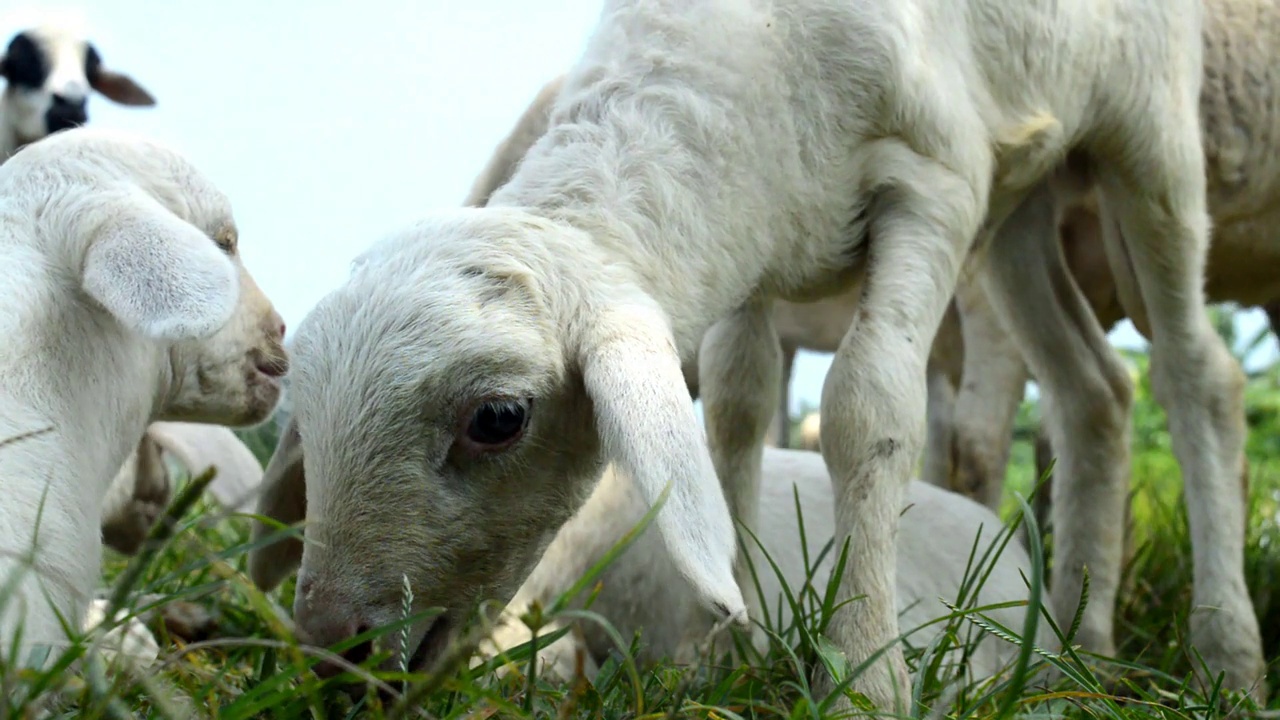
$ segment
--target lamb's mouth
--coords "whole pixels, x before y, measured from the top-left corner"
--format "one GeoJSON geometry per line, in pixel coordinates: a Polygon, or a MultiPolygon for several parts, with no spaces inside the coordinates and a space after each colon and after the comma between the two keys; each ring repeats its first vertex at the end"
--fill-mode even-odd
{"type": "Polygon", "coordinates": [[[408,664],[410,672],[431,671],[444,654],[455,634],[455,625],[450,614],[446,612],[439,615],[433,620],[412,654],[408,664]]]}

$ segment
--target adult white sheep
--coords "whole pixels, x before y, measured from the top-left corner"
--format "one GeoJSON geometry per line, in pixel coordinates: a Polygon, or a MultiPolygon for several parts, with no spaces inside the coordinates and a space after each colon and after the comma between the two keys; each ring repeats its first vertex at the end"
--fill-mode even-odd
{"type": "MultiPolygon", "coordinates": [[[[676,563],[709,609],[745,620],[732,517],[753,528],[763,440],[777,402],[780,364],[769,309],[773,297],[799,301],[835,294],[866,274],[862,301],[823,387],[822,448],[835,485],[837,538],[858,561],[837,592],[847,603],[831,621],[831,638],[855,667],[896,637],[894,536],[903,491],[923,442],[928,349],[976,236],[993,236],[980,269],[997,304],[1019,315],[1019,339],[1038,344],[1036,376],[1053,387],[1062,426],[1083,421],[1082,406],[1109,402],[1108,373],[1124,371],[1097,323],[1062,328],[1063,309],[1083,305],[1076,288],[1024,281],[1027,272],[1057,273],[1056,195],[1099,180],[1119,221],[1153,320],[1156,379],[1187,480],[1204,488],[1235,480],[1242,455],[1241,371],[1209,324],[1200,285],[1207,225],[1196,101],[1200,84],[1199,0],[1121,0],[1105,7],[1081,0],[843,3],[797,0],[770,9],[743,2],[660,3],[608,0],[584,55],[568,73],[547,131],[485,208],[440,211],[378,243],[355,262],[348,282],[319,301],[295,335],[294,415],[306,456],[308,531],[294,606],[299,629],[324,646],[398,617],[406,573],[420,607],[446,606],[449,612],[409,633],[417,663],[429,663],[481,597],[509,601],[557,530],[587,498],[607,459],[618,463],[651,502],[673,487],[656,521],[676,563]],[[682,365],[702,344],[698,377],[711,447],[689,402],[682,365]],[[1094,351],[1087,363],[1058,349],[1064,343],[1094,351]],[[1027,329],[1043,316],[1056,333],[1027,329]]],[[[1251,686],[1263,667],[1257,654],[1236,652],[1239,638],[1258,637],[1254,616],[1224,587],[1221,612],[1192,628],[1196,645],[1233,688],[1251,686]]],[[[880,706],[892,706],[907,686],[901,651],[890,650],[853,684],[880,706]]]]}
{"type": "Polygon", "coordinates": [[[264,472],[262,466],[251,450],[229,428],[201,423],[171,422],[154,422],[148,426],[137,446],[131,451],[113,480],[103,503],[102,535],[104,543],[121,553],[134,554],[170,500],[173,482],[166,457],[174,458],[190,475],[198,474],[211,467],[217,470],[207,492],[223,507],[236,512],[250,512],[264,472]]]}
{"type": "Polygon", "coordinates": [[[21,147],[60,130],[83,125],[88,121],[87,103],[90,92],[94,91],[119,104],[129,106],[153,106],[155,101],[151,94],[126,74],[109,69],[103,62],[97,48],[69,24],[50,23],[18,32],[12,37],[0,58],[0,76],[6,80],[6,86],[0,96],[0,164],[21,147]]]}
{"type": "MultiPolygon", "coordinates": [[[[929,644],[945,629],[946,623],[929,624],[950,614],[943,600],[967,608],[1029,600],[1026,581],[1032,574],[1030,558],[1016,539],[984,558],[1002,526],[998,516],[974,501],[914,479],[908,486],[897,539],[897,606],[906,641],[919,648],[929,644]],[[971,577],[962,600],[967,568],[976,577],[988,568],[992,569],[975,598],[976,579],[971,577]]],[[[766,448],[763,461],[758,539],[746,540],[774,629],[785,630],[794,619],[778,576],[768,561],[777,565],[791,594],[799,595],[807,582],[805,557],[815,561],[835,533],[832,486],[820,454],[806,451],[766,448]],[[796,508],[797,496],[804,525],[804,544],[796,508]]],[[[642,630],[641,662],[668,657],[680,662],[694,662],[697,647],[713,628],[714,619],[680,575],[656,532],[645,532],[603,572],[591,609],[605,618],[626,638],[642,630]]],[[[647,505],[632,481],[611,465],[585,504],[559,531],[540,561],[509,605],[491,643],[481,645],[491,655],[529,640],[531,631],[519,618],[535,601],[548,608],[641,520],[647,505]]],[[[578,622],[569,634],[539,652],[548,669],[563,679],[571,679],[578,649],[585,651],[588,676],[616,646],[596,622],[578,622]]],[[[966,659],[954,644],[945,659],[950,664],[968,663],[967,679],[980,680],[997,673],[1017,655],[1018,647],[962,621],[960,638],[977,642],[966,659]]],[[[812,588],[820,596],[824,594],[839,548],[832,548],[812,570],[812,588]]],[[[1020,631],[1026,619],[1026,605],[983,611],[1001,624],[1020,631]]],[[[1038,626],[1037,645],[1052,652],[1058,648],[1057,638],[1042,619],[1038,626]]],[[[767,651],[769,637],[756,625],[753,640],[760,651],[767,651]]],[[[559,624],[542,630],[544,636],[559,624]]]]}
{"type": "Polygon", "coordinates": [[[153,141],[119,132],[84,128],[62,131],[23,148],[0,168],[0,260],[7,278],[0,291],[0,393],[0,438],[11,438],[0,450],[0,483],[7,491],[0,509],[0,578],[22,573],[16,592],[0,613],[0,644],[7,655],[21,625],[20,660],[27,663],[34,645],[61,645],[68,641],[57,618],[82,619],[99,572],[102,503],[113,476],[152,420],[162,419],[246,425],[266,419],[280,397],[279,377],[287,371],[282,320],[238,258],[238,231],[227,198],[178,152],[153,141]]]}

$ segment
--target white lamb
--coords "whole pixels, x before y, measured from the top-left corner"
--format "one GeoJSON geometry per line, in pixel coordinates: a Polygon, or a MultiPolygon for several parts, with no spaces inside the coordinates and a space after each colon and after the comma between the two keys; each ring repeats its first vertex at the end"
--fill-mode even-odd
{"type": "Polygon", "coordinates": [[[0,257],[8,278],[0,288],[0,336],[8,339],[0,350],[0,427],[0,483],[7,491],[0,511],[0,578],[22,573],[16,592],[0,611],[0,643],[6,656],[21,625],[20,662],[30,662],[36,645],[62,646],[68,641],[58,618],[83,619],[100,567],[102,503],[114,476],[151,421],[160,419],[244,425],[260,422],[270,414],[280,397],[279,378],[287,369],[282,320],[242,265],[238,255],[238,231],[227,198],[181,155],[159,143],[124,133],[84,128],[62,131],[22,149],[0,168],[0,257]]]}
{"type": "MultiPolygon", "coordinates": [[[[1270,80],[1269,69],[1280,56],[1280,16],[1274,7],[1241,3],[1237,0],[1212,0],[1206,3],[1205,83],[1200,104],[1205,146],[1210,166],[1209,205],[1219,242],[1210,246],[1207,269],[1208,298],[1264,305],[1271,317],[1280,312],[1280,254],[1258,246],[1255,235],[1280,204],[1266,188],[1280,187],[1280,173],[1266,152],[1247,157],[1242,144],[1247,137],[1270,138],[1267,129],[1280,125],[1280,117],[1239,81],[1249,75],[1270,80]]],[[[928,366],[928,430],[922,478],[977,499],[993,509],[1000,507],[1015,415],[1030,373],[1018,349],[978,285],[961,281],[958,295],[965,308],[963,329],[956,300],[950,304],[931,348],[928,366]],[[966,355],[966,336],[973,351],[966,355]]],[[[1063,210],[1057,225],[1066,267],[1105,332],[1127,316],[1119,295],[1135,285],[1125,264],[1126,283],[1117,288],[1104,247],[1095,192],[1063,210]]],[[[1106,538],[1094,532],[1091,508],[1108,506],[1087,483],[1075,483],[1064,492],[1079,491],[1084,499],[1067,499],[1073,519],[1065,522],[1064,554],[1058,572],[1085,566],[1105,570],[1093,594],[1096,613],[1087,617],[1083,634],[1106,652],[1112,648],[1109,614],[1119,585],[1113,579],[1132,550],[1126,521],[1122,545],[1109,547],[1094,542],[1106,538]]],[[[812,303],[774,302],[773,320],[783,352],[781,399],[771,434],[785,447],[789,427],[787,390],[797,349],[835,352],[856,310],[861,286],[812,303]]],[[[551,80],[537,95],[474,185],[467,204],[483,204],[495,189],[507,181],[525,152],[548,128],[552,103],[564,79],[551,80]]],[[[818,449],[816,414],[801,424],[801,448],[818,449]]],[[[1051,482],[1036,497],[1036,512],[1042,528],[1049,525],[1051,482]]],[[[1051,451],[1043,429],[1037,445],[1036,479],[1043,476],[1051,451]]],[[[1211,576],[1217,566],[1206,563],[1200,586],[1222,584],[1211,576]]],[[[1248,495],[1248,467],[1242,462],[1240,483],[1246,503],[1248,495]]],[[[1196,505],[1216,525],[1214,502],[1196,505]]],[[[1146,328],[1140,301],[1129,300],[1138,310],[1138,328],[1146,328]]],[[[1084,475],[1120,480],[1114,473],[1089,473],[1084,475]]],[[[1198,543],[1201,553],[1224,552],[1198,543]]],[[[1225,556],[1236,557],[1236,550],[1227,547],[1225,556]]],[[[1127,518],[1128,493],[1122,496],[1127,518]]]]}
{"type": "MultiPolygon", "coordinates": [[[[945,622],[929,624],[952,613],[942,601],[969,608],[1029,599],[1027,581],[1033,575],[1029,556],[1015,539],[983,559],[1002,527],[999,518],[980,504],[915,479],[908,486],[897,541],[897,603],[899,623],[911,646],[925,647],[947,628],[945,622]],[[974,598],[976,579],[989,567],[991,572],[974,598]],[[961,600],[967,568],[971,576],[961,600]]],[[[591,607],[628,639],[641,630],[642,649],[638,660],[651,661],[666,657],[685,663],[694,661],[697,647],[713,628],[714,620],[679,573],[656,532],[645,532],[600,576],[601,588],[591,607]]],[[[758,538],[793,595],[799,595],[807,582],[805,552],[813,564],[812,587],[819,596],[824,594],[839,548],[821,554],[834,535],[833,493],[821,455],[805,451],[768,448],[764,451],[758,538]],[[793,487],[799,499],[806,543],[803,550],[793,487]]],[[[611,465],[584,506],[561,528],[536,567],[505,610],[503,621],[485,650],[490,655],[530,640],[530,628],[518,619],[534,601],[547,608],[603,557],[642,517],[648,506],[632,481],[611,465]]],[[[567,635],[539,653],[551,672],[566,680],[572,678],[577,650],[585,650],[588,676],[616,646],[597,623],[581,622],[567,635]]],[[[1017,656],[1018,647],[962,621],[960,637],[977,641],[968,661],[969,678],[981,680],[998,672],[1017,656]]],[[[784,631],[794,619],[779,579],[755,541],[746,539],[774,631],[784,631]]],[[[1020,633],[1026,618],[1026,605],[983,611],[987,616],[1020,633]]],[[[1042,618],[1035,644],[1052,652],[1058,648],[1056,637],[1042,618]]],[[[759,651],[768,651],[768,637],[759,625],[752,636],[759,651]]],[[[952,664],[963,662],[956,645],[946,656],[952,664]]],[[[539,632],[544,635],[560,626],[554,625],[539,632]]]]}
{"type": "MultiPolygon", "coordinates": [[[[864,3],[795,0],[766,8],[745,0],[670,3],[606,0],[599,23],[556,100],[550,128],[484,208],[439,211],[370,248],[355,262],[348,282],[319,301],[295,335],[294,415],[307,459],[307,534],[294,609],[299,630],[322,646],[397,619],[406,575],[419,605],[450,610],[408,634],[417,664],[431,664],[480,599],[510,600],[558,529],[588,497],[608,460],[632,477],[648,503],[673,488],[656,521],[677,566],[707,607],[743,623],[745,565],[737,555],[733,517],[754,528],[763,442],[778,400],[780,358],[770,312],[773,297],[800,302],[837,293],[866,273],[860,308],[834,359],[823,393],[822,451],[833,478],[838,543],[848,539],[857,568],[840,582],[841,606],[829,634],[855,667],[897,636],[894,542],[903,493],[924,441],[927,355],[965,260],[980,234],[983,283],[1031,353],[1057,426],[1078,433],[1061,451],[1094,458],[1120,448],[1081,449],[1090,407],[1109,404],[1124,369],[1074,287],[1024,280],[1061,269],[1053,220],[1062,198],[1098,182],[1119,222],[1152,319],[1155,378],[1188,484],[1205,489],[1235,482],[1243,454],[1242,373],[1209,322],[1200,285],[1208,232],[1197,114],[1201,60],[1199,0],[900,1],[864,3]],[[703,434],[688,397],[683,368],[700,347],[699,382],[710,438],[703,434]],[[1083,323],[1063,328],[1064,308],[1083,323]]],[[[1193,642],[1230,688],[1255,687],[1262,673],[1258,628],[1240,577],[1200,598],[1221,608],[1192,625],[1193,642]]],[[[900,649],[891,649],[852,685],[882,707],[896,707],[908,685],[900,649]]],[[[819,671],[819,693],[833,681],[819,671]]]]}
{"type": "Polygon", "coordinates": [[[115,102],[127,106],[153,106],[155,101],[151,94],[126,74],[105,67],[95,46],[70,24],[50,23],[20,31],[12,37],[0,58],[0,76],[6,80],[6,86],[0,96],[0,164],[25,144],[37,141],[57,131],[83,125],[88,121],[87,100],[92,90],[115,102]]]}

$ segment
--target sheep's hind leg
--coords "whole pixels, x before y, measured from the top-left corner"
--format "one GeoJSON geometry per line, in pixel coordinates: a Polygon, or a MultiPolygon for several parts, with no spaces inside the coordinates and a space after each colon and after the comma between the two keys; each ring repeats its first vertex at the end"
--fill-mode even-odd
{"type": "MultiPolygon", "coordinates": [[[[1182,470],[1193,552],[1194,581],[1190,638],[1212,674],[1226,671],[1224,688],[1249,690],[1260,701],[1266,696],[1265,671],[1258,621],[1244,578],[1244,531],[1247,505],[1239,487],[1244,469],[1245,424],[1243,402],[1244,373],[1210,323],[1203,290],[1209,226],[1206,208],[1203,162],[1194,103],[1169,103],[1152,114],[1166,126],[1158,133],[1136,117],[1128,131],[1129,163],[1099,167],[1104,207],[1119,221],[1121,241],[1130,257],[1151,328],[1150,376],[1154,395],[1167,412],[1173,449],[1182,470]]],[[[1193,659],[1197,673],[1203,667],[1193,659]]]]}
{"type": "Polygon", "coordinates": [[[1055,199],[1047,181],[1040,183],[995,233],[981,272],[991,305],[1013,336],[1040,385],[1042,414],[1053,446],[1060,452],[1053,485],[1052,516],[1055,529],[1052,593],[1059,624],[1067,628],[1079,605],[1085,567],[1090,575],[1090,591],[1077,639],[1088,650],[1105,654],[1114,653],[1113,626],[1114,605],[1119,583],[1124,501],[1127,485],[1129,421],[1133,387],[1127,371],[1067,268],[1058,238],[1055,199]]]}
{"type": "MultiPolygon", "coordinates": [[[[926,413],[926,369],[929,352],[955,287],[960,261],[974,239],[987,208],[983,191],[936,162],[898,147],[884,165],[896,168],[895,184],[876,199],[871,210],[866,284],[860,305],[836,352],[822,390],[821,450],[832,478],[836,516],[835,551],[838,555],[848,541],[848,562],[839,584],[828,632],[837,647],[845,652],[851,673],[887,647],[850,685],[884,710],[908,707],[911,692],[898,634],[896,607],[896,535],[905,489],[924,444],[926,413]]],[[[833,677],[819,668],[814,681],[815,691],[825,695],[834,688],[833,677]]],[[[849,709],[849,700],[841,698],[836,707],[849,709]]]]}
{"type": "MultiPolygon", "coordinates": [[[[756,299],[744,305],[712,327],[704,338],[699,357],[699,375],[710,450],[733,518],[741,525],[755,532],[764,442],[779,407],[782,370],[782,358],[769,300],[756,299]]],[[[759,601],[743,550],[755,542],[749,536],[739,534],[742,543],[735,560],[735,574],[752,618],[759,618],[759,601]]],[[[757,568],[757,573],[770,570],[757,568]]]]}

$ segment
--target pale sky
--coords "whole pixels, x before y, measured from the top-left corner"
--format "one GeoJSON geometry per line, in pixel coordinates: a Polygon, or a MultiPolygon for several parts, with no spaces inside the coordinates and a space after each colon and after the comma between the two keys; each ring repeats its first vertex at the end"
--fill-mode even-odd
{"type": "MultiPolygon", "coordinates": [[[[346,278],[349,261],[374,240],[435,207],[459,205],[488,157],[544,82],[566,69],[579,53],[599,14],[600,0],[468,0],[464,2],[436,0],[225,0],[203,3],[144,0],[95,0],[82,6],[38,2],[41,12],[68,10],[82,16],[106,66],[129,73],[158,99],[155,108],[122,108],[97,95],[89,103],[92,124],[147,132],[179,147],[229,195],[236,211],[245,263],[292,328],[326,291],[346,278]]],[[[792,410],[817,403],[830,356],[804,352],[797,361],[792,386],[792,410]]],[[[5,4],[0,21],[3,43],[30,21],[29,10],[5,4]]],[[[1240,330],[1250,334],[1265,320],[1259,310],[1240,315],[1240,330]]],[[[1111,336],[1128,346],[1141,340],[1126,323],[1111,336]]],[[[1272,339],[1264,355],[1276,357],[1272,339]]]]}

